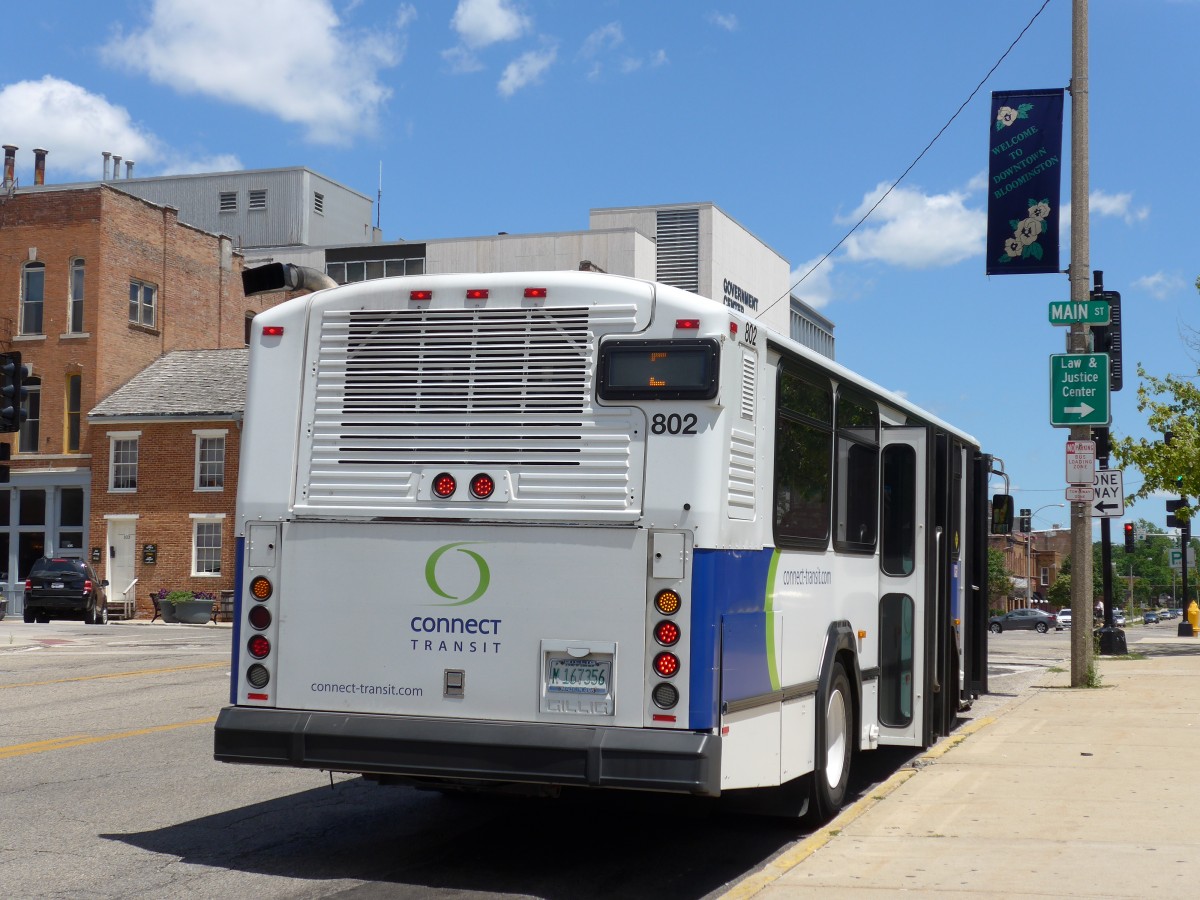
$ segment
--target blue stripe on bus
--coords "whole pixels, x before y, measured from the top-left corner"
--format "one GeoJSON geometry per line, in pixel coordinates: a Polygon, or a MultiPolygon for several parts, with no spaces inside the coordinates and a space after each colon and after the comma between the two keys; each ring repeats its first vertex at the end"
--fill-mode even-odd
{"type": "Polygon", "coordinates": [[[230,705],[236,705],[239,685],[240,659],[240,630],[243,581],[243,564],[245,540],[244,536],[238,536],[235,541],[235,571],[234,586],[232,651],[230,689],[230,705]]]}
{"type": "Polygon", "coordinates": [[[766,609],[767,578],[774,550],[768,548],[763,550],[695,550],[694,557],[692,591],[689,727],[700,730],[714,728],[719,720],[718,705],[720,699],[734,699],[762,694],[772,690],[767,653],[766,609]]]}

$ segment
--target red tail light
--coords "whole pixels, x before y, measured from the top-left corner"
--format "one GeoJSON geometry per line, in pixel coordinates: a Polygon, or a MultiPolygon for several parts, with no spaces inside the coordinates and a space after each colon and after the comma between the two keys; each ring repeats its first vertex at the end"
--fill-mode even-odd
{"type": "Polygon", "coordinates": [[[24,586],[26,590],[30,590],[32,588],[32,584],[31,579],[27,578],[25,582],[24,586]]]}
{"type": "Polygon", "coordinates": [[[664,652],[659,654],[654,658],[653,667],[656,673],[662,677],[667,678],[673,677],[678,671],[680,667],[679,659],[672,653],[664,652]]]}
{"type": "Polygon", "coordinates": [[[495,487],[494,479],[490,476],[484,473],[480,473],[472,478],[470,484],[470,491],[473,496],[478,499],[486,499],[494,493],[495,487]]]}
{"type": "Polygon", "coordinates": [[[84,583],[83,590],[85,594],[92,592],[92,583],[89,579],[85,579],[84,583]]]}
{"type": "Polygon", "coordinates": [[[664,646],[671,646],[678,642],[681,633],[679,628],[674,622],[663,620],[656,625],[654,631],[655,640],[660,644],[664,646]]]}
{"type": "Polygon", "coordinates": [[[247,649],[250,655],[257,659],[265,658],[271,652],[271,646],[269,640],[265,637],[261,635],[255,635],[248,640],[247,645],[247,649]]]}
{"type": "Polygon", "coordinates": [[[449,498],[454,494],[457,487],[456,479],[450,473],[442,473],[435,477],[432,487],[433,493],[439,498],[449,498]]]}

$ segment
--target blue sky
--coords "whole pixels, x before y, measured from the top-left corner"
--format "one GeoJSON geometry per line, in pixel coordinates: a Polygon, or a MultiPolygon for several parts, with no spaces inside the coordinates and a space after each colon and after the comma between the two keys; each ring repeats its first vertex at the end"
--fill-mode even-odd
{"type": "MultiPolygon", "coordinates": [[[[136,161],[135,175],[304,165],[372,197],[382,176],[381,222],[385,240],[584,229],[591,207],[713,201],[792,262],[797,278],[824,256],[937,135],[1046,0],[981,3],[962,0],[712,3],[701,0],[391,0],[48,0],[10,10],[9,40],[0,61],[0,142],[19,145],[17,178],[32,184],[32,148],[48,147],[48,182],[98,180],[104,149],[136,161]]],[[[1066,430],[1049,426],[1049,355],[1065,349],[1065,330],[1048,325],[1047,304],[1070,297],[1065,275],[986,276],[984,258],[987,150],[991,91],[1066,87],[1071,75],[1071,1],[1051,0],[988,81],[874,214],[795,291],[835,323],[838,360],[972,433],[1008,467],[1018,508],[1064,503],[1066,430]]],[[[1199,0],[1090,0],[1090,263],[1124,299],[1126,388],[1113,398],[1115,432],[1147,434],[1136,404],[1138,362],[1155,374],[1197,374],[1197,360],[1180,335],[1200,326],[1196,167],[1199,0]]],[[[1064,136],[1063,208],[1070,204],[1070,99],[1064,136]]],[[[1130,513],[1164,524],[1162,498],[1139,502],[1130,513]]],[[[1035,516],[1037,530],[1068,521],[1065,506],[1035,516]]],[[[1131,470],[1127,491],[1142,480],[1131,470]]]]}

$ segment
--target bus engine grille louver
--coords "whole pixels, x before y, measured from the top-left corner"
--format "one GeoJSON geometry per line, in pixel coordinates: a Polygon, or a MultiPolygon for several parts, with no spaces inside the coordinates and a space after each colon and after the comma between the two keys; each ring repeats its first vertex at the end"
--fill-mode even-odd
{"type": "Polygon", "coordinates": [[[593,406],[592,388],[596,340],[601,333],[629,331],[634,325],[634,307],[593,311],[583,308],[467,310],[329,310],[322,316],[307,480],[298,485],[297,507],[374,515],[417,511],[417,482],[423,469],[463,466],[510,472],[513,494],[505,506],[506,517],[534,511],[624,513],[631,509],[631,422],[627,411],[593,406]]]}

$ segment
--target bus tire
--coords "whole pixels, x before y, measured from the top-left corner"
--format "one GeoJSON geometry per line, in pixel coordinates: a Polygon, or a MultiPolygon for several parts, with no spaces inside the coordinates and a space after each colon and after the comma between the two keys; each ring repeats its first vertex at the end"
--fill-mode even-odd
{"type": "Polygon", "coordinates": [[[840,811],[845,799],[851,766],[854,728],[853,699],[848,678],[841,662],[834,662],[830,674],[828,688],[825,694],[825,708],[819,712],[817,723],[816,769],[812,775],[812,810],[815,817],[822,822],[830,819],[840,811]]]}

